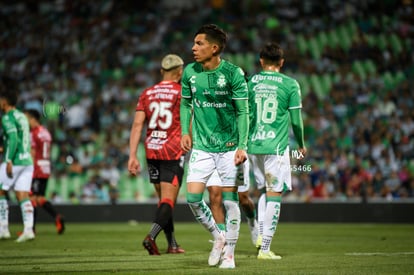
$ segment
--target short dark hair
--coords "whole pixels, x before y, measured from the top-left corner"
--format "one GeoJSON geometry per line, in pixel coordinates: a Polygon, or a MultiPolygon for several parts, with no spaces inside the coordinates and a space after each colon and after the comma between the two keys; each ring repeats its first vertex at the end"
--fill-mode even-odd
{"type": "Polygon", "coordinates": [[[31,117],[38,121],[40,121],[41,115],[39,111],[35,109],[25,109],[27,110],[23,111],[31,117]]]}
{"type": "Polygon", "coordinates": [[[219,47],[219,49],[218,53],[221,53],[224,49],[226,45],[227,41],[227,36],[223,29],[214,24],[205,24],[196,32],[195,36],[199,34],[204,34],[206,35],[206,39],[210,42],[216,43],[219,47]]]}
{"type": "Polygon", "coordinates": [[[0,98],[1,98],[5,99],[8,103],[8,104],[12,106],[17,106],[18,96],[17,84],[15,80],[8,76],[4,75],[1,76],[0,89],[0,98]]]}
{"type": "Polygon", "coordinates": [[[263,47],[260,52],[260,58],[263,59],[265,63],[279,65],[281,60],[284,59],[284,54],[283,50],[278,43],[272,42],[267,42],[263,47]]]}
{"type": "Polygon", "coordinates": [[[3,87],[0,93],[0,98],[5,99],[10,106],[16,106],[18,100],[17,91],[13,90],[9,90],[7,87],[3,87]]]}

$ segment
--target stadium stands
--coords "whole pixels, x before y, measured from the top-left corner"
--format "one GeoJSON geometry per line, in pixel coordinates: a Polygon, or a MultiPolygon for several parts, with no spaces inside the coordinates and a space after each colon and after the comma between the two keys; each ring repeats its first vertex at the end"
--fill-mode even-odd
{"type": "MultiPolygon", "coordinates": [[[[363,196],[373,199],[395,200],[414,197],[414,107],[413,4],[409,1],[351,1],[344,3],[332,0],[321,6],[318,1],[277,1],[277,10],[274,1],[192,1],[187,6],[183,0],[175,6],[169,1],[50,1],[3,1],[0,5],[1,27],[0,75],[14,77],[22,89],[20,107],[35,106],[45,115],[43,121],[53,133],[55,143],[52,152],[54,174],[49,185],[48,194],[58,198],[58,202],[97,202],[96,196],[88,197],[89,192],[110,192],[109,179],[102,179],[102,170],[115,170],[113,177],[117,183],[118,202],[145,201],[155,196],[144,167],[140,177],[132,178],[127,175],[128,137],[137,98],[143,89],[158,80],[159,60],[167,52],[181,53],[186,63],[192,62],[191,51],[192,36],[196,28],[206,22],[214,22],[224,27],[229,33],[230,40],[225,51],[225,57],[242,67],[249,75],[258,70],[257,52],[263,42],[271,39],[279,42],[286,50],[285,73],[297,78],[302,88],[303,107],[309,156],[304,160],[292,164],[310,167],[310,171],[299,171],[294,174],[294,191],[286,198],[295,201],[309,201],[313,199],[330,199],[345,200],[363,196]],[[81,173],[72,173],[73,161],[81,166],[81,173]]],[[[139,158],[144,165],[145,156],[141,147],[139,158]]],[[[182,188],[180,199],[184,198],[182,188]]]]}

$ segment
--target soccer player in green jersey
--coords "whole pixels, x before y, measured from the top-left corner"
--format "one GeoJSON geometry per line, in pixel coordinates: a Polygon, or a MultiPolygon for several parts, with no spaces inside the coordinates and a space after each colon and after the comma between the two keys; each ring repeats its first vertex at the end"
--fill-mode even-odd
{"type": "Polygon", "coordinates": [[[26,117],[23,113],[16,109],[17,99],[17,91],[10,89],[5,89],[0,92],[0,108],[4,113],[1,120],[2,124],[4,144],[4,161],[0,166],[0,239],[5,239],[10,238],[10,234],[8,226],[8,203],[5,195],[8,190],[13,189],[19,202],[21,209],[24,227],[23,232],[16,241],[23,242],[36,238],[33,231],[33,207],[29,197],[29,193],[31,188],[32,177],[34,168],[31,154],[30,133],[29,123],[26,117]]]}
{"type": "Polygon", "coordinates": [[[265,189],[266,193],[259,201],[259,228],[261,241],[258,259],[281,259],[280,255],[275,255],[269,248],[278,223],[280,212],[282,193],[291,189],[291,177],[289,153],[289,127],[290,122],[298,145],[298,155],[302,157],[306,156],[306,149],[304,141],[303,122],[301,115],[301,97],[299,84],[296,80],[281,73],[280,70],[284,62],[283,49],[276,43],[267,43],[260,52],[260,63],[262,68],[261,72],[251,77],[248,82],[249,92],[250,124],[248,149],[249,157],[255,176],[256,181],[259,189],[265,189]],[[260,223],[260,214],[264,212],[264,223],[260,223]],[[260,203],[265,199],[265,203],[260,203]]]}
{"type": "Polygon", "coordinates": [[[247,158],[248,116],[248,92],[243,70],[227,61],[221,59],[220,55],[226,44],[227,40],[226,33],[220,28],[212,23],[201,27],[195,35],[192,50],[196,62],[187,65],[184,71],[182,79],[182,95],[180,115],[182,130],[181,146],[186,153],[192,149],[187,178],[187,201],[196,218],[206,229],[210,231],[214,239],[214,245],[209,257],[209,265],[213,266],[220,263],[219,268],[235,268],[234,253],[236,243],[238,238],[241,218],[238,202],[237,185],[243,185],[243,164],[247,158]],[[224,235],[215,222],[210,209],[203,199],[205,184],[216,169],[222,182],[223,202],[227,217],[226,231],[224,235]],[[190,120],[193,123],[190,136],[190,120]]]}

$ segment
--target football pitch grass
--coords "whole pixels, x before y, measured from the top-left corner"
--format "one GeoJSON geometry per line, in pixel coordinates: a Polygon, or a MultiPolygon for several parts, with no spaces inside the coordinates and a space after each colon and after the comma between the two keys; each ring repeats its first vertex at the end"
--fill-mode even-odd
{"type": "Polygon", "coordinates": [[[209,241],[211,235],[197,222],[183,223],[176,223],[176,237],[181,246],[186,250],[186,254],[164,254],[167,246],[163,232],[156,239],[162,256],[149,256],[140,243],[150,228],[150,223],[68,223],[65,234],[58,236],[52,223],[42,223],[37,225],[37,235],[35,240],[25,243],[14,243],[16,232],[21,229],[21,224],[13,224],[9,227],[14,238],[0,241],[0,274],[161,274],[165,275],[186,274],[318,274],[414,274],[414,224],[346,224],[280,223],[272,245],[272,250],[283,257],[283,260],[268,261],[256,260],[256,251],[251,242],[247,224],[242,224],[239,240],[236,249],[236,270],[222,270],[217,267],[209,267],[207,263],[208,255],[212,245],[209,241]]]}

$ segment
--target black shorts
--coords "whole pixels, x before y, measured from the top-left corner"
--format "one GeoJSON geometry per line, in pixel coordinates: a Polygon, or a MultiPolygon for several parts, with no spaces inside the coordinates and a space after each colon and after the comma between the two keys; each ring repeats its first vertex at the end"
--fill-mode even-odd
{"type": "Polygon", "coordinates": [[[48,178],[34,178],[32,179],[31,192],[32,194],[38,196],[45,196],[46,191],[47,187],[48,178]]]}
{"type": "Polygon", "coordinates": [[[184,169],[183,167],[184,163],[184,158],[182,157],[178,160],[161,160],[147,159],[148,169],[150,180],[151,183],[156,184],[163,182],[167,182],[181,186],[184,169]]]}

